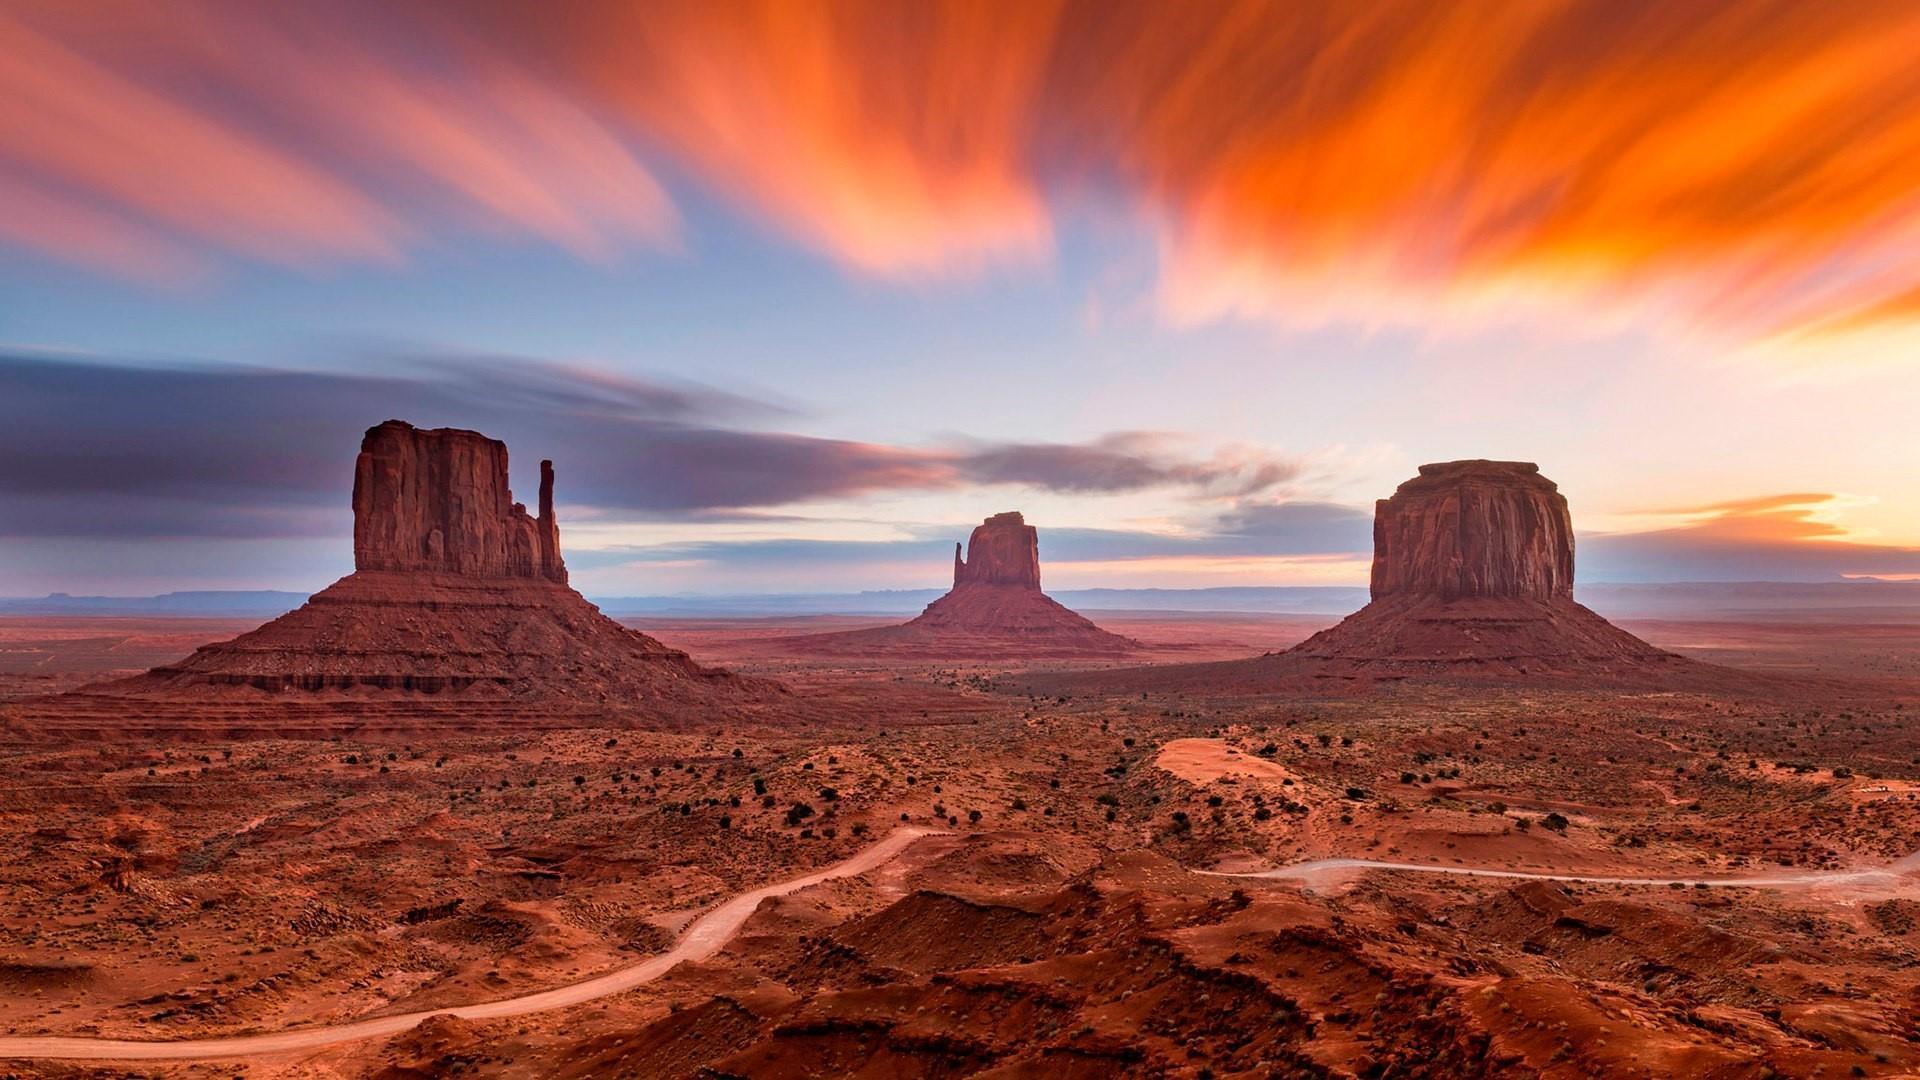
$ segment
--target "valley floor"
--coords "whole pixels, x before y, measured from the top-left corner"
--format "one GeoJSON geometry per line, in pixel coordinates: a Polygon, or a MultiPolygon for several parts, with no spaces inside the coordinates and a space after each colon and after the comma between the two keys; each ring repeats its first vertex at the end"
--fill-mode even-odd
{"type": "MultiPolygon", "coordinates": [[[[86,1053],[54,1040],[289,1039],[236,1059],[139,1062],[143,1075],[315,1077],[530,1076],[1902,1076],[1920,1067],[1920,723],[1920,627],[1667,621],[1631,629],[1714,662],[1833,681],[1766,698],[1519,687],[1409,687],[1318,699],[1159,694],[1030,698],[1016,662],[814,662],[778,656],[778,636],[822,629],[745,619],[646,624],[647,631],[702,658],[789,680],[823,720],[800,725],[355,732],[296,738],[31,741],[0,725],[0,1053],[26,1054],[0,1071],[29,1076],[126,1076],[126,1064],[32,1055],[86,1053]],[[547,994],[539,1007],[416,1015],[547,994]]],[[[0,623],[7,692],[76,682],[232,631],[224,624],[0,623]]],[[[1157,615],[1099,621],[1153,647],[1146,660],[1215,659],[1281,648],[1315,629],[1312,619],[1157,615]]]]}

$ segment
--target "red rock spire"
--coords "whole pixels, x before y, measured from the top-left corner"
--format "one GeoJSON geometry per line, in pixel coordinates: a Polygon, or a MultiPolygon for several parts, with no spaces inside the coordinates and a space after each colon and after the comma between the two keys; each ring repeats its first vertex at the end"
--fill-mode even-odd
{"type": "Polygon", "coordinates": [[[553,504],[554,470],[552,460],[542,460],[538,507],[538,527],[540,559],[540,576],[564,584],[568,579],[560,549],[558,526],[553,504]]]}

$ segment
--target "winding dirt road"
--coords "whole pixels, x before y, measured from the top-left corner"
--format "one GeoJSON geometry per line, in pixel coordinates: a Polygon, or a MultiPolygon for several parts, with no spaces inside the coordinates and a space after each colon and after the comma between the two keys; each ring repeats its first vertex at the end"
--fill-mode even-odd
{"type": "MultiPolygon", "coordinates": [[[[0,1059],[171,1060],[227,1058],[314,1049],[345,1042],[394,1035],[438,1014],[470,1019],[498,1019],[566,1007],[620,993],[656,979],[681,962],[712,957],[734,936],[762,901],[836,878],[856,876],[890,861],[923,837],[940,834],[935,830],[903,828],[840,863],[805,876],[742,893],[696,919],[669,951],[630,967],[582,982],[506,1000],[401,1014],[336,1025],[262,1034],[203,1039],[155,1041],[65,1037],[0,1037],[0,1059]]],[[[1341,858],[1314,860],[1261,871],[1236,872],[1198,871],[1211,876],[1269,880],[1310,881],[1353,872],[1375,870],[1615,885],[1777,888],[1898,882],[1902,877],[1920,873],[1920,852],[1885,867],[1850,871],[1819,871],[1767,876],[1704,878],[1616,877],[1507,870],[1341,858]]]]}
{"type": "Polygon", "coordinates": [[[1694,878],[1623,877],[1508,870],[1342,858],[1313,860],[1260,871],[1199,871],[1212,876],[1270,880],[1309,881],[1357,871],[1376,870],[1591,884],[1741,888],[1783,888],[1895,882],[1905,875],[1920,873],[1920,851],[1886,867],[1844,871],[1812,871],[1765,876],[1694,878]]]}
{"type": "Polygon", "coordinates": [[[0,1037],[0,1059],[161,1060],[225,1058],[314,1049],[344,1042],[389,1036],[409,1029],[431,1016],[446,1015],[473,1020],[495,1019],[563,1008],[626,991],[657,979],[682,962],[703,960],[717,953],[739,930],[762,901],[835,879],[856,876],[892,860],[913,844],[937,831],[902,827],[846,860],[811,874],[739,894],[696,919],[668,951],[631,966],[586,981],[511,999],[387,1016],[336,1025],[261,1034],[201,1039],[154,1041],[69,1037],[0,1037]]]}

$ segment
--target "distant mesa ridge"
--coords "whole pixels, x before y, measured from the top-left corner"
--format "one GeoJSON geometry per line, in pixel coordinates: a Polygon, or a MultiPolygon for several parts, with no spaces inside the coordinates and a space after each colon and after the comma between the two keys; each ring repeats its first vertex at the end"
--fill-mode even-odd
{"type": "Polygon", "coordinates": [[[153,696],[328,693],[388,699],[443,693],[570,705],[688,708],[779,690],[776,684],[703,667],[682,653],[611,619],[568,586],[553,503],[554,468],[543,461],[537,517],[511,498],[506,445],[476,432],[452,428],[424,429],[391,419],[366,431],[355,465],[353,497],[355,570],[286,614],[236,639],[204,647],[183,661],[113,685],[118,692],[153,696]]]}

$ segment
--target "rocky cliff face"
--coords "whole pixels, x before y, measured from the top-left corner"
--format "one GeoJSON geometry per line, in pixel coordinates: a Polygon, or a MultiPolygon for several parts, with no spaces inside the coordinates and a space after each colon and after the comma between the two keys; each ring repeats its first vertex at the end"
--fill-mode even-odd
{"type": "Polygon", "coordinates": [[[472,431],[456,429],[420,429],[392,419],[367,431],[356,464],[353,498],[356,570],[376,571],[430,571],[478,577],[540,578],[561,583],[567,581],[552,504],[553,472],[551,462],[542,462],[539,518],[529,516],[524,505],[514,502],[508,484],[508,456],[505,444],[472,431]]]}
{"type": "Polygon", "coordinates": [[[956,543],[954,578],[954,588],[970,584],[1022,586],[1040,592],[1040,576],[1037,529],[1025,523],[1023,515],[1018,511],[995,514],[973,530],[967,543],[966,558],[962,559],[956,543]]]}
{"type": "Polygon", "coordinates": [[[1372,593],[1376,600],[1407,596],[1430,596],[1448,600],[1469,598],[1568,599],[1572,597],[1574,541],[1567,501],[1533,463],[1470,460],[1420,466],[1420,476],[1401,484],[1392,497],[1376,503],[1372,593]]]}

